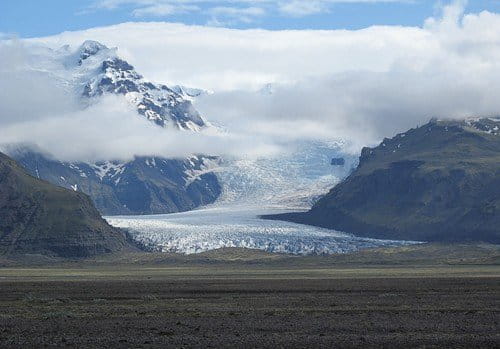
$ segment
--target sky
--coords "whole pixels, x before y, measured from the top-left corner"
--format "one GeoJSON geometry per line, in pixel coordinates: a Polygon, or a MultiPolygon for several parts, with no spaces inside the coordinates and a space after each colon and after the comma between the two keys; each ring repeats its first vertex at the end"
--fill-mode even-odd
{"type": "MultiPolygon", "coordinates": [[[[0,5],[0,32],[26,37],[36,37],[53,35],[66,31],[72,31],[112,25],[127,22],[140,22],[163,21],[178,23],[214,26],[239,29],[258,28],[274,30],[293,29],[358,29],[376,25],[421,26],[425,19],[436,15],[441,4],[447,4],[447,0],[269,0],[80,0],[76,1],[60,0],[1,0],[0,5]]],[[[466,11],[476,13],[484,10],[500,12],[500,0],[474,0],[467,3],[466,11]]]]}
{"type": "MultiPolygon", "coordinates": [[[[108,0],[70,11],[92,11],[115,19],[108,24],[87,22],[81,31],[61,22],[58,14],[52,22],[64,28],[34,32],[34,19],[29,20],[30,25],[16,24],[21,38],[4,34],[0,48],[0,140],[12,142],[32,142],[59,158],[67,160],[128,159],[136,155],[185,156],[189,153],[262,156],[279,153],[302,141],[345,140],[346,151],[355,154],[364,146],[374,146],[383,139],[425,123],[432,117],[455,118],[500,115],[500,100],[497,95],[500,88],[500,10],[497,2],[466,1],[373,3],[326,1],[312,2],[319,7],[278,11],[289,2],[261,0],[214,2],[177,0],[168,4],[182,5],[196,23],[172,23],[170,16],[152,19],[141,14],[155,10],[165,13],[172,10],[167,3],[154,0],[108,0]],[[120,98],[104,98],[85,110],[72,102],[65,89],[37,53],[49,47],[55,50],[68,43],[73,51],[85,40],[99,40],[110,47],[118,47],[117,54],[133,65],[146,79],[167,84],[182,84],[215,92],[195,101],[195,106],[207,120],[228,130],[224,135],[179,135],[157,130],[128,108],[120,98]],[[317,16],[333,16],[344,6],[375,21],[376,7],[385,8],[384,27],[349,20],[352,29],[302,29],[299,24],[302,20],[318,26],[317,16]],[[227,8],[216,12],[232,13],[229,6],[264,7],[258,20],[215,26],[196,9],[212,5],[227,8]],[[426,5],[420,18],[400,16],[398,11],[426,5]],[[266,22],[283,25],[279,30],[262,24],[266,22]],[[263,93],[262,88],[270,83],[272,93],[263,93]],[[120,10],[128,22],[121,23],[120,10]]],[[[15,29],[0,29],[12,33],[15,29]]],[[[90,16],[86,13],[73,16],[90,16]]]]}

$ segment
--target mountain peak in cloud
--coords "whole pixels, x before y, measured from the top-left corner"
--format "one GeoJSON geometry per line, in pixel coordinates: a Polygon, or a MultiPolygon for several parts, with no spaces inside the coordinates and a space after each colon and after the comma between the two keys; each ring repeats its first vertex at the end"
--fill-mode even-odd
{"type": "Polygon", "coordinates": [[[99,42],[91,40],[86,40],[78,49],[77,51],[80,58],[78,62],[80,66],[84,59],[86,59],[91,56],[95,55],[97,53],[102,50],[106,50],[109,48],[99,42]]]}
{"type": "Polygon", "coordinates": [[[56,51],[48,50],[40,61],[38,69],[57,75],[57,79],[63,85],[72,87],[77,99],[82,100],[84,104],[92,103],[100,97],[108,94],[122,96],[136,109],[137,113],[159,126],[198,132],[207,125],[191,104],[190,97],[186,99],[187,94],[176,91],[163,84],[157,84],[147,80],[135,70],[133,66],[117,54],[117,48],[109,48],[97,41],[87,40],[73,50],[68,45],[56,51]],[[54,69],[43,65],[43,62],[49,60],[59,62],[59,69],[54,69]]]}
{"type": "MultiPolygon", "coordinates": [[[[78,67],[73,62],[73,69],[91,68],[96,63],[93,77],[110,78],[112,85],[102,85],[102,94],[114,95],[116,101],[138,95],[133,89],[150,79],[213,90],[214,94],[195,97],[196,109],[212,123],[228,130],[222,146],[212,139],[207,143],[200,142],[203,153],[219,154],[254,151],[256,142],[272,146],[260,149],[282,149],[295,139],[347,139],[353,144],[352,151],[359,151],[362,146],[376,144],[382,138],[426,122],[430,116],[459,118],[471,115],[498,115],[500,104],[495,92],[500,80],[499,49],[500,15],[492,12],[466,13],[460,12],[447,11],[420,27],[377,26],[359,30],[238,30],[159,22],[129,23],[74,32],[66,32],[57,36],[24,40],[28,44],[43,44],[53,47],[69,44],[76,48],[86,39],[92,38],[110,47],[119,46],[119,59],[134,65],[133,70],[115,69],[117,79],[102,70],[101,58],[109,53],[113,65],[113,49],[100,50],[78,67]],[[273,94],[264,96],[255,92],[268,82],[273,82],[273,94]],[[121,73],[142,72],[144,79],[121,79],[121,73]],[[227,146],[231,141],[239,146],[227,146]],[[118,89],[124,93],[112,93],[118,89]]],[[[18,116],[29,115],[23,110],[35,103],[25,103],[26,84],[22,84],[19,103],[6,103],[1,107],[24,108],[18,116]]],[[[2,82],[8,83],[2,92],[6,101],[12,101],[13,79],[6,77],[2,82]]],[[[182,151],[194,144],[190,136],[189,143],[180,147],[168,146],[168,151],[182,151]]],[[[149,131],[146,139],[136,143],[149,145],[146,154],[151,150],[149,131]]],[[[45,84],[40,90],[41,101],[47,101],[45,84]]],[[[64,99],[59,97],[49,108],[58,108],[64,99]]],[[[21,60],[1,58],[3,62],[18,64],[21,60]]],[[[139,122],[143,121],[133,106],[131,111],[139,122]]],[[[92,87],[97,87],[102,79],[97,79],[92,87]]],[[[19,68],[15,65],[11,70],[11,75],[19,68]]],[[[157,90],[147,91],[154,97],[157,90]]],[[[106,139],[107,149],[113,149],[106,139]]]]}

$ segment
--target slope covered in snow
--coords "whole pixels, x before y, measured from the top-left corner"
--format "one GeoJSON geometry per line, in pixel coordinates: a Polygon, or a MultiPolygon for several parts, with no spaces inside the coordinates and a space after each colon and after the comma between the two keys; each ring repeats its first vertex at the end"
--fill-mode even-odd
{"type": "MultiPolygon", "coordinates": [[[[59,70],[60,77],[73,85],[77,93],[89,98],[101,96],[106,93],[124,95],[127,100],[136,107],[138,112],[149,120],[161,126],[170,126],[180,129],[198,131],[205,126],[205,122],[191,104],[190,100],[185,98],[179,93],[162,84],[156,84],[147,80],[135,70],[133,66],[118,56],[116,48],[109,48],[95,41],[87,41],[74,51],[67,46],[60,50],[54,52],[53,56],[55,60],[61,62],[64,69],[59,70]]],[[[185,92],[181,88],[180,92],[185,92]]]]}

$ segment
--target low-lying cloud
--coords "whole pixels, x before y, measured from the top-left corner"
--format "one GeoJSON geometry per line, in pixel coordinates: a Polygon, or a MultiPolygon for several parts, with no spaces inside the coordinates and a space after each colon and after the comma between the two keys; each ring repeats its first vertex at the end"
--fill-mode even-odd
{"type": "Polygon", "coordinates": [[[238,30],[163,23],[130,23],[84,31],[63,33],[54,37],[27,40],[26,45],[43,43],[56,48],[68,43],[76,46],[86,39],[98,40],[110,46],[118,46],[120,54],[151,80],[167,83],[177,83],[214,90],[214,94],[200,98],[195,105],[208,120],[227,129],[228,133],[194,135],[184,132],[167,131],[148,123],[118,97],[109,97],[83,110],[64,90],[60,90],[45,72],[29,75],[23,65],[26,46],[20,45],[0,46],[0,57],[2,61],[0,85],[0,139],[4,142],[34,142],[62,159],[126,158],[136,155],[184,156],[193,153],[209,153],[217,155],[235,155],[242,154],[258,156],[285,150],[300,140],[348,140],[349,151],[358,152],[363,145],[372,145],[382,139],[424,123],[432,117],[451,118],[496,115],[500,114],[500,99],[496,96],[500,86],[500,15],[488,12],[463,15],[463,2],[457,2],[444,8],[442,18],[428,19],[422,27],[373,27],[356,31],[288,31],[238,30]],[[267,83],[274,83],[268,92],[258,90],[267,83]]]}
{"type": "Polygon", "coordinates": [[[72,87],[58,80],[58,75],[50,71],[63,68],[43,54],[44,48],[27,46],[21,42],[14,40],[0,43],[0,57],[4,63],[0,68],[0,144],[0,150],[11,151],[17,147],[33,147],[59,160],[68,161],[130,160],[135,156],[149,156],[154,155],[172,158],[183,158],[196,154],[257,157],[281,152],[280,145],[260,135],[234,132],[224,132],[211,128],[201,133],[195,133],[159,127],[148,121],[121,95],[105,95],[97,99],[87,100],[77,96],[72,87]],[[39,66],[51,68],[48,70],[39,69],[39,66]],[[48,60],[40,65],[39,59],[48,60]]]}
{"type": "Polygon", "coordinates": [[[263,97],[250,92],[240,91],[220,93],[200,99],[196,106],[209,118],[217,119],[222,124],[232,125],[233,129],[245,129],[249,132],[267,135],[271,139],[340,139],[349,140],[349,152],[357,152],[364,146],[375,144],[385,137],[391,137],[398,133],[425,123],[432,117],[445,118],[463,118],[473,116],[489,116],[498,115],[500,111],[500,102],[496,95],[500,85],[500,69],[481,71],[471,73],[442,64],[438,69],[430,67],[417,72],[409,70],[397,70],[384,73],[355,72],[335,75],[321,79],[313,79],[294,84],[278,86],[271,96],[263,97]]]}
{"type": "Polygon", "coordinates": [[[195,154],[224,154],[230,156],[259,156],[263,154],[272,154],[280,151],[280,147],[257,135],[254,139],[247,134],[211,132],[195,133],[161,128],[143,118],[122,96],[107,95],[86,106],[78,100],[73,98],[73,94],[54,81],[52,76],[43,72],[33,75],[32,71],[19,70],[15,73],[0,71],[0,135],[0,150],[11,151],[17,147],[33,147],[61,161],[74,161],[129,160],[136,156],[147,156],[156,155],[171,158],[183,158],[195,154]]]}
{"type": "Polygon", "coordinates": [[[226,154],[232,156],[240,155],[255,156],[277,152],[279,149],[268,143],[256,140],[246,139],[244,134],[240,136],[233,134],[190,134],[173,130],[165,130],[141,118],[122,98],[115,96],[106,96],[98,103],[81,111],[59,114],[42,119],[35,119],[17,123],[2,127],[0,131],[0,138],[5,145],[10,144],[28,145],[35,144],[39,150],[45,151],[59,160],[68,161],[74,161],[129,160],[136,156],[144,156],[159,155],[169,158],[187,157],[196,154],[226,154]]]}

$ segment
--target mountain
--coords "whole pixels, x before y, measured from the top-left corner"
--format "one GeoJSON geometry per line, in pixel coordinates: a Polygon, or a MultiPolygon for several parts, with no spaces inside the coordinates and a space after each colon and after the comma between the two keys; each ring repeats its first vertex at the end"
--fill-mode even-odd
{"type": "Polygon", "coordinates": [[[33,176],[44,179],[54,184],[77,191],[81,191],[89,195],[100,212],[106,215],[143,214],[155,214],[177,212],[189,210],[215,201],[221,192],[220,184],[211,169],[217,165],[217,158],[194,156],[187,160],[166,159],[155,157],[138,157],[128,162],[109,161],[94,163],[84,163],[80,162],[70,163],[55,160],[36,152],[28,151],[14,152],[15,159],[33,176]]]}
{"type": "Polygon", "coordinates": [[[55,186],[49,183],[35,178],[26,173],[16,162],[0,152],[0,255],[25,254],[45,254],[62,257],[86,257],[98,254],[132,249],[124,233],[108,225],[95,208],[87,195],[55,186]]]}
{"type": "MultiPolygon", "coordinates": [[[[112,159],[96,163],[72,162],[59,161],[40,151],[22,146],[7,153],[17,161],[33,176],[66,188],[84,192],[90,196],[101,213],[108,215],[127,214],[150,214],[186,211],[215,201],[222,191],[217,178],[212,169],[218,166],[216,158],[197,154],[185,159],[170,159],[158,157],[138,157],[131,161],[125,162],[112,159]]],[[[56,51],[48,50],[38,62],[32,62],[36,71],[48,71],[53,75],[54,81],[58,81],[76,94],[83,107],[90,105],[103,96],[109,94],[121,96],[137,109],[138,117],[144,117],[146,122],[152,122],[159,127],[179,130],[187,137],[211,127],[194,108],[189,98],[204,91],[175,86],[173,90],[165,85],[152,83],[135,71],[134,67],[117,55],[117,49],[107,47],[95,41],[86,41],[74,51],[68,45],[56,51]]]]}
{"type": "MultiPolygon", "coordinates": [[[[184,90],[180,89],[179,93],[162,84],[155,84],[145,79],[126,61],[118,57],[115,49],[111,49],[95,41],[85,41],[75,53],[62,54],[59,58],[67,68],[66,72],[71,78],[78,77],[76,81],[76,88],[81,90],[83,96],[89,98],[95,98],[107,93],[123,95],[132,104],[136,106],[138,113],[160,126],[165,127],[171,126],[178,129],[184,130],[199,131],[207,125],[188,99],[183,98],[184,90]]],[[[190,91],[194,93],[194,89],[190,89],[187,93],[190,91]]]]}
{"type": "Polygon", "coordinates": [[[193,101],[197,98],[199,97],[208,95],[213,94],[213,92],[208,90],[201,89],[188,87],[180,85],[173,85],[175,86],[170,86],[170,89],[178,94],[187,100],[193,101]]]}
{"type": "Polygon", "coordinates": [[[460,121],[443,121],[433,120],[427,124],[383,141],[378,147],[362,149],[359,166],[347,179],[335,187],[315,204],[310,211],[303,213],[293,213],[264,217],[270,219],[280,219],[330,228],[373,238],[414,240],[421,241],[482,241],[500,243],[500,118],[479,118],[460,121]]]}

